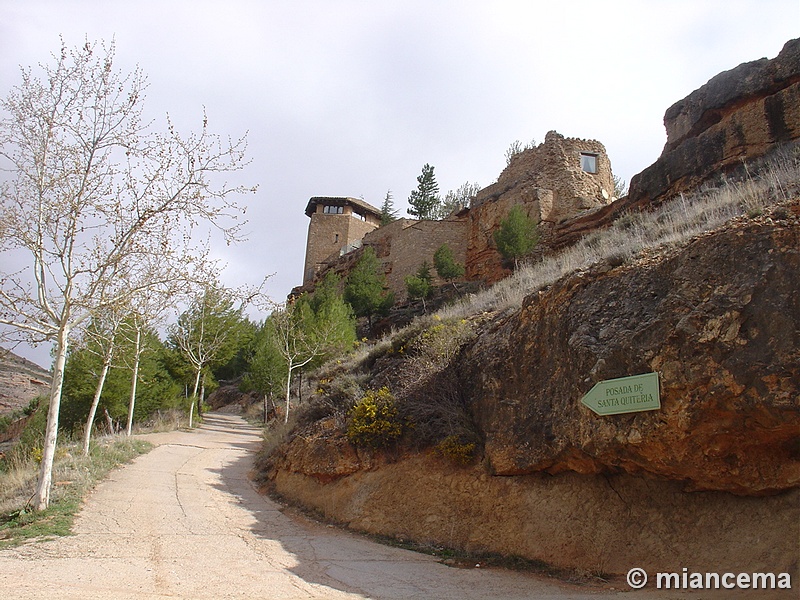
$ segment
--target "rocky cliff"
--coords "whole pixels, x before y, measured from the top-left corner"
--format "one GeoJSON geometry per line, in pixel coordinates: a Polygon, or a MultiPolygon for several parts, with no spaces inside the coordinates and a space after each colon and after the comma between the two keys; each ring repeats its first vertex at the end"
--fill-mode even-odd
{"type": "Polygon", "coordinates": [[[440,323],[402,339],[360,364],[325,373],[312,414],[337,402],[329,380],[360,381],[366,388],[390,384],[404,415],[416,415],[417,423],[390,453],[354,448],[345,435],[346,412],[322,410],[320,420],[307,420],[290,441],[272,454],[266,476],[274,490],[360,530],[464,548],[515,554],[565,567],[621,572],[632,564],[665,570],[687,552],[707,568],[797,568],[796,542],[800,527],[800,298],[800,201],[796,200],[759,216],[741,218],[681,245],[648,252],[635,261],[614,266],[607,263],[573,274],[529,296],[515,313],[477,318],[463,344],[441,369],[420,351],[420,340],[431,345],[440,323]],[[653,371],[661,373],[661,410],[600,417],[579,402],[596,381],[653,371]],[[454,432],[478,444],[473,463],[459,467],[431,448],[432,423],[442,436],[454,432]]]}
{"type": "Polygon", "coordinates": [[[562,280],[546,290],[528,297],[519,313],[497,325],[464,354],[462,376],[472,412],[485,439],[486,457],[494,474],[507,475],[561,471],[646,473],[685,482],[687,489],[723,490],[739,494],[763,494],[800,485],[800,296],[800,210],[796,204],[784,220],[744,220],[695,240],[684,247],[609,270],[607,265],[562,280]],[[597,381],[648,372],[661,373],[662,410],[599,418],[576,401],[597,381]]]}
{"type": "Polygon", "coordinates": [[[787,41],[778,57],[747,62],[715,76],[704,85],[666,110],[664,118],[667,141],[660,157],[653,164],[631,179],[628,196],[589,214],[583,214],[557,225],[553,233],[554,246],[568,245],[588,232],[607,225],[626,211],[647,208],[677,194],[691,192],[704,183],[715,182],[725,177],[746,177],[749,173],[743,166],[748,163],[752,166],[760,159],[787,145],[796,144],[800,134],[800,39],[787,41]]]}
{"type": "Polygon", "coordinates": [[[10,414],[25,408],[31,400],[38,396],[48,394],[51,374],[41,367],[7,350],[0,348],[0,416],[10,414]]]}
{"type": "MultiPolygon", "coordinates": [[[[800,537],[800,268],[800,212],[798,151],[790,147],[793,168],[769,185],[772,201],[749,209],[747,193],[736,198],[741,214],[692,237],[664,242],[632,256],[623,252],[568,274],[545,287],[531,288],[517,308],[462,317],[423,320],[376,346],[363,358],[331,366],[317,377],[315,399],[302,408],[298,426],[264,463],[264,481],[279,493],[360,530],[467,549],[515,554],[565,567],[622,573],[634,564],[649,570],[673,570],[689,558],[696,570],[785,571],[798,576],[797,541],[800,537]],[[381,452],[353,446],[346,434],[349,408],[368,390],[388,386],[395,397],[406,434],[381,452]],[[597,381],[653,372],[660,375],[661,409],[599,417],[579,402],[597,381]]],[[[550,234],[566,242],[621,215],[625,209],[653,204],[728,172],[728,167],[778,151],[798,137],[798,41],[792,41],[775,60],[749,63],[720,76],[667,111],[669,140],[660,160],[633,181],[630,196],[575,220],[555,224],[550,234]]],[[[551,197],[526,188],[526,206],[542,219],[551,197]]],[[[679,212],[660,212],[658,219],[675,219],[674,230],[681,229],[679,212]]],[[[485,205],[502,204],[502,193],[485,205]]]]}
{"type": "Polygon", "coordinates": [[[788,41],[777,57],[771,60],[763,59],[746,63],[716,76],[703,86],[669,108],[665,113],[664,122],[668,138],[661,156],[656,162],[631,180],[628,203],[633,206],[646,204],[693,189],[710,178],[717,178],[749,161],[764,155],[778,144],[797,139],[800,135],[800,39],[788,41]]]}

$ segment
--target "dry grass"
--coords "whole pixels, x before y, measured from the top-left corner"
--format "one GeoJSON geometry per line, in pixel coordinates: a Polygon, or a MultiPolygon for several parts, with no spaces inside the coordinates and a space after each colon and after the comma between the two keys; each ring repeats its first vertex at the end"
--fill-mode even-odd
{"type": "Polygon", "coordinates": [[[181,429],[188,428],[189,424],[188,414],[186,410],[176,409],[164,410],[159,410],[146,421],[139,423],[134,423],[133,430],[134,434],[174,431],[181,429]]]}
{"type": "Polygon", "coordinates": [[[80,444],[70,444],[59,446],[53,468],[53,484],[49,509],[39,512],[30,512],[28,505],[33,495],[38,475],[38,460],[29,453],[16,453],[4,459],[0,476],[0,547],[18,543],[29,538],[58,535],[67,535],[85,494],[113,468],[150,449],[152,445],[144,441],[122,436],[110,436],[101,439],[93,446],[88,457],[82,456],[80,444]]]}

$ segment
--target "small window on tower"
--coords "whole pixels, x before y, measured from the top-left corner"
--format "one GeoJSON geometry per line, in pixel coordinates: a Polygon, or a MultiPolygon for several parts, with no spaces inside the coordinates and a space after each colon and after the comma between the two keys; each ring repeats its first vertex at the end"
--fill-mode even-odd
{"type": "Polygon", "coordinates": [[[339,206],[334,206],[326,205],[323,209],[323,213],[328,214],[343,214],[343,207],[339,206]]]}
{"type": "Polygon", "coordinates": [[[581,165],[581,169],[585,172],[593,174],[597,172],[597,154],[581,153],[580,155],[581,165]]]}
{"type": "Polygon", "coordinates": [[[339,235],[337,232],[335,235],[335,238],[334,242],[337,243],[339,242],[339,235]]]}

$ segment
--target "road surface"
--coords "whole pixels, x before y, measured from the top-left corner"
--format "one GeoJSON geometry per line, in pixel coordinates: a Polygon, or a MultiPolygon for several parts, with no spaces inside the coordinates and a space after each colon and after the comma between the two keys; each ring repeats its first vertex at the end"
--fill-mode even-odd
{"type": "Polygon", "coordinates": [[[211,414],[199,430],[148,435],[157,448],[115,472],[90,495],[75,524],[75,535],[0,551],[0,599],[193,599],[410,599],[572,599],[621,597],[630,600],[655,597],[645,592],[617,592],[606,589],[572,586],[539,576],[496,569],[464,569],[445,566],[433,557],[378,544],[359,536],[283,513],[279,505],[257,493],[247,477],[261,433],[236,416],[211,414]]]}

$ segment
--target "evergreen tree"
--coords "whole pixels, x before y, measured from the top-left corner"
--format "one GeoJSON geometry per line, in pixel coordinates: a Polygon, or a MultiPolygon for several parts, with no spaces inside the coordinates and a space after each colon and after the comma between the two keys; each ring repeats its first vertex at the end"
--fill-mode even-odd
{"type": "Polygon", "coordinates": [[[446,244],[442,244],[437,250],[434,255],[434,266],[439,277],[453,284],[454,288],[458,291],[457,287],[454,280],[463,277],[465,272],[465,266],[456,262],[454,256],[452,249],[446,244]]]}
{"type": "Polygon", "coordinates": [[[498,250],[506,260],[513,261],[515,270],[518,266],[519,260],[530,252],[538,242],[539,236],[536,224],[530,217],[525,214],[519,206],[513,206],[506,218],[501,221],[500,228],[494,232],[493,237],[498,250]]]}
{"type": "Polygon", "coordinates": [[[394,295],[386,290],[386,279],[373,248],[367,246],[362,255],[349,275],[347,279],[344,291],[344,299],[352,308],[356,316],[367,316],[370,328],[372,327],[372,315],[385,313],[394,303],[394,295]]]}
{"type": "Polygon", "coordinates": [[[408,201],[410,205],[408,209],[409,214],[423,220],[435,218],[440,205],[441,201],[438,195],[439,190],[434,173],[434,167],[428,164],[424,164],[421,175],[417,177],[418,184],[417,189],[412,191],[408,201]]]}
{"type": "Polygon", "coordinates": [[[427,310],[425,299],[430,296],[433,290],[432,281],[432,276],[430,271],[430,267],[427,262],[423,262],[418,269],[416,274],[405,277],[405,283],[409,297],[413,299],[422,299],[423,305],[423,309],[427,310]]]}
{"type": "Polygon", "coordinates": [[[252,390],[261,394],[263,398],[265,424],[269,413],[270,399],[275,407],[275,397],[281,395],[288,373],[287,363],[279,351],[279,343],[274,321],[270,318],[264,321],[258,328],[250,344],[250,353],[249,368],[243,380],[242,386],[246,392],[252,390]]]}
{"type": "Polygon", "coordinates": [[[381,206],[381,226],[382,226],[397,220],[397,211],[394,207],[393,198],[390,190],[388,190],[381,206]]]}
{"type": "Polygon", "coordinates": [[[342,354],[353,347],[356,337],[356,323],[352,308],[344,299],[339,290],[340,279],[334,272],[328,272],[325,277],[310,296],[302,296],[296,303],[301,310],[294,312],[302,321],[302,325],[307,335],[321,336],[325,338],[318,354],[308,366],[315,367],[337,354],[342,354]]]}

